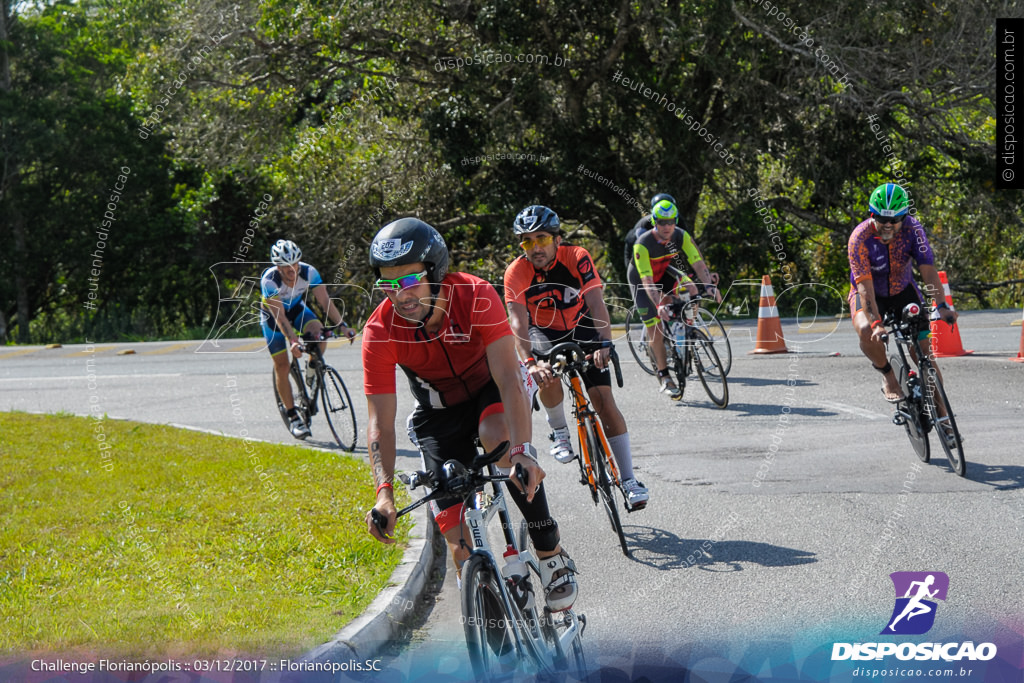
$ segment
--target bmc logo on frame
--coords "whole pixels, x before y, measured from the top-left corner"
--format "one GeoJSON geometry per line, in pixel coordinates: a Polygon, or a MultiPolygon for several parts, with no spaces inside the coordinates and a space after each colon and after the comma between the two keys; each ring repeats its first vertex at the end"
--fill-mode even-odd
{"type": "MultiPolygon", "coordinates": [[[[934,624],[938,605],[937,600],[946,601],[949,585],[949,577],[945,573],[936,571],[920,572],[895,572],[890,574],[895,590],[895,603],[892,613],[880,635],[920,635],[928,632],[934,624]]],[[[876,643],[834,643],[831,660],[880,660],[893,654],[900,660],[986,661],[995,657],[998,648],[992,643],[981,643],[976,646],[972,641],[943,643],[876,643]]]]}

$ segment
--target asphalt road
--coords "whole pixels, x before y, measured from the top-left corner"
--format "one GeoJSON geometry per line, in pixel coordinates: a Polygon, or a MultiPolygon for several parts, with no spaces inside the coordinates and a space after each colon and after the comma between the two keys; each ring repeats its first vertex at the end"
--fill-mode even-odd
{"type": "MultiPolygon", "coordinates": [[[[880,379],[860,354],[848,320],[783,325],[791,354],[751,357],[753,321],[729,325],[734,354],[728,410],[714,409],[698,382],[688,386],[681,405],[658,393],[655,379],[642,373],[621,344],[626,386],[615,391],[630,429],[637,474],[652,492],[648,509],[625,517],[632,558],[622,555],[604,516],[577,480],[575,465],[560,465],[543,455],[552,507],[566,545],[581,571],[577,611],[587,615],[586,648],[591,664],[631,671],[638,666],[686,664],[715,671],[720,657],[736,663],[757,643],[779,643],[805,653],[837,641],[874,641],[893,609],[892,571],[943,571],[950,576],[950,592],[930,638],[968,636],[976,642],[1007,628],[1022,632],[1024,559],[1019,551],[1024,530],[1023,363],[1010,362],[1020,343],[1019,310],[962,313],[962,343],[975,354],[939,362],[965,443],[967,478],[954,476],[936,442],[931,464],[919,464],[901,427],[890,424],[891,411],[879,393],[880,379]]],[[[0,350],[0,409],[87,414],[93,402],[113,417],[182,424],[233,436],[244,428],[254,437],[289,443],[273,403],[270,362],[258,341],[238,340],[220,343],[153,343],[0,350]],[[232,412],[230,380],[237,382],[241,412],[232,412]]],[[[424,625],[413,634],[412,644],[387,664],[394,671],[426,670],[455,676],[467,673],[457,594],[450,570],[424,625]]],[[[332,342],[327,357],[358,395],[360,346],[332,342]]],[[[398,468],[414,470],[419,459],[403,439],[398,468]]],[[[535,442],[544,454],[546,425],[535,415],[535,442]]],[[[359,400],[360,454],[365,457],[365,408],[359,400]]],[[[401,391],[399,415],[412,408],[407,392],[401,391]]],[[[326,438],[326,426],[314,424],[314,437],[326,438]]]]}

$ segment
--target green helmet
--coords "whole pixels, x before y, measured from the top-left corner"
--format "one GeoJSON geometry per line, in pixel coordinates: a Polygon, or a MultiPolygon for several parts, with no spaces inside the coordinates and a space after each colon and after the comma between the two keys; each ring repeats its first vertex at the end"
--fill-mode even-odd
{"type": "Polygon", "coordinates": [[[653,206],[652,211],[652,222],[660,220],[674,220],[678,217],[678,212],[677,208],[673,202],[666,200],[662,200],[653,206]]]}
{"type": "Polygon", "coordinates": [[[869,203],[869,209],[872,214],[887,217],[899,217],[907,214],[909,207],[908,197],[904,189],[898,185],[890,183],[878,186],[872,193],[869,203]]]}

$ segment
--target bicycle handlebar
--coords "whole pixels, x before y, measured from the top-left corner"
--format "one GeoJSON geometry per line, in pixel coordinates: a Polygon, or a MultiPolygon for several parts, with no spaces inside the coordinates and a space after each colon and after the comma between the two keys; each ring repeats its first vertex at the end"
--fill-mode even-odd
{"type": "MultiPolygon", "coordinates": [[[[581,373],[586,370],[586,366],[593,364],[592,354],[588,356],[580,345],[571,341],[566,341],[555,345],[547,354],[536,354],[550,362],[554,372],[562,373],[567,366],[577,366],[581,373]],[[562,356],[563,360],[559,362],[558,357],[562,356]]],[[[615,371],[616,380],[619,387],[623,388],[623,380],[617,352],[612,342],[603,340],[598,344],[598,348],[610,348],[609,356],[615,371]]]]}
{"type": "MultiPolygon", "coordinates": [[[[511,475],[488,475],[482,474],[487,466],[493,464],[502,458],[509,449],[509,442],[505,441],[492,451],[482,454],[478,454],[468,468],[454,460],[446,461],[442,469],[443,475],[440,480],[430,471],[418,471],[400,478],[412,490],[422,485],[429,486],[433,489],[430,493],[398,511],[396,519],[429,502],[448,495],[465,498],[485,483],[506,481],[515,478],[525,492],[528,484],[528,473],[519,463],[515,464],[511,475]]],[[[375,507],[370,510],[371,521],[383,537],[387,519],[375,507]]]]}

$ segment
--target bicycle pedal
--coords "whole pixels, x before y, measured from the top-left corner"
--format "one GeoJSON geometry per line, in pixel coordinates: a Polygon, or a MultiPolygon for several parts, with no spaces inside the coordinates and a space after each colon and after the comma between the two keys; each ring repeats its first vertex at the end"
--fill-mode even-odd
{"type": "Polygon", "coordinates": [[[892,417],[892,424],[897,425],[903,426],[902,425],[906,424],[906,419],[901,413],[897,413],[892,417]]]}

